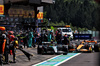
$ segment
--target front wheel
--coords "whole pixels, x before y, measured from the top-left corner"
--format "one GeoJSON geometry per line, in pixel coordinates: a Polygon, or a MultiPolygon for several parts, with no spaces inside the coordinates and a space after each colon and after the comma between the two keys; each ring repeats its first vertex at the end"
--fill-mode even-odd
{"type": "Polygon", "coordinates": [[[63,55],[67,55],[69,53],[63,53],[63,55]]]}

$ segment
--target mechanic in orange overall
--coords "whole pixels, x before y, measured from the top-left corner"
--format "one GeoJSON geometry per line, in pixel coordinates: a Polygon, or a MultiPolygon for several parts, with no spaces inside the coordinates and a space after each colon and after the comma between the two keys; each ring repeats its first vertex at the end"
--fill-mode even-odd
{"type": "Polygon", "coordinates": [[[0,27],[0,64],[3,65],[3,60],[2,59],[4,54],[6,42],[6,36],[5,31],[5,27],[0,27]]]}

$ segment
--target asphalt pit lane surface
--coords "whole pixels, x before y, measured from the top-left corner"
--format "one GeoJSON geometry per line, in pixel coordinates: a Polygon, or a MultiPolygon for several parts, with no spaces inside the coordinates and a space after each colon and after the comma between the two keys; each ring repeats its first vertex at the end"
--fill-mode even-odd
{"type": "Polygon", "coordinates": [[[87,62],[92,62],[90,61],[84,61],[87,62]]]}

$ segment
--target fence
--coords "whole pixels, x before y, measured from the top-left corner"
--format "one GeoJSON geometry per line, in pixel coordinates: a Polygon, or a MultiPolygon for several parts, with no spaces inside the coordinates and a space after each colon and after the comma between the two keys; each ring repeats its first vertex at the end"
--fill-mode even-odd
{"type": "Polygon", "coordinates": [[[100,37],[100,31],[93,31],[89,30],[87,31],[82,31],[78,33],[81,34],[92,34],[92,37],[96,39],[99,39],[100,37]]]}

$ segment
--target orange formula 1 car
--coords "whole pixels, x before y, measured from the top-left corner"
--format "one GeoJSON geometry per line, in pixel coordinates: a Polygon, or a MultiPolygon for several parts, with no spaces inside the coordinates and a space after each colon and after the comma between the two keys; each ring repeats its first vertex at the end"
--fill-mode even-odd
{"type": "Polygon", "coordinates": [[[77,48],[77,51],[84,52],[90,52],[95,51],[99,51],[100,46],[99,48],[100,45],[96,42],[98,41],[92,40],[84,40],[84,42],[83,40],[77,48]]]}

